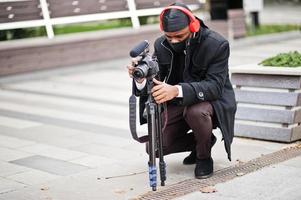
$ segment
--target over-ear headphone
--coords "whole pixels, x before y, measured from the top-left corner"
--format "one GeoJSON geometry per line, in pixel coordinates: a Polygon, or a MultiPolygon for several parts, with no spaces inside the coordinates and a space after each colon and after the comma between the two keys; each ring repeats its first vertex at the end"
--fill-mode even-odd
{"type": "Polygon", "coordinates": [[[189,27],[190,31],[193,33],[198,32],[200,28],[200,24],[199,22],[191,12],[187,9],[183,7],[179,6],[175,6],[171,5],[173,6],[169,6],[165,8],[164,8],[160,15],[160,28],[162,32],[163,30],[163,26],[162,22],[163,20],[163,16],[166,10],[172,9],[176,9],[181,11],[188,16],[190,20],[189,27]]]}

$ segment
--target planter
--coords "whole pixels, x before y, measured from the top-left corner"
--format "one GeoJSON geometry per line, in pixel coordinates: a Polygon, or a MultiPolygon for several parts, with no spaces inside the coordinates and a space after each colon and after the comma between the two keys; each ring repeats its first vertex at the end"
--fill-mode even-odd
{"type": "Polygon", "coordinates": [[[237,110],[235,125],[235,136],[239,136],[259,139],[286,142],[292,142],[301,139],[301,76],[301,68],[277,67],[266,67],[260,66],[256,65],[248,65],[231,68],[231,80],[234,87],[238,107],[237,110]]]}

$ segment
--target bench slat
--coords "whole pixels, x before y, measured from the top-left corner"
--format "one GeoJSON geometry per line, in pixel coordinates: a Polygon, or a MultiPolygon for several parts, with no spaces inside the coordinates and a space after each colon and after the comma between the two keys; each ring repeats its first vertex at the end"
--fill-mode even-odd
{"type": "Polygon", "coordinates": [[[244,120],[257,121],[264,122],[283,123],[290,124],[297,123],[301,122],[300,115],[301,115],[301,111],[300,109],[295,111],[287,110],[278,110],[272,109],[256,108],[250,107],[238,106],[235,118],[240,120],[244,120]]]}
{"type": "Polygon", "coordinates": [[[127,2],[124,0],[114,0],[106,1],[102,3],[98,0],[89,0],[81,1],[79,0],[77,4],[72,4],[73,0],[69,0],[58,3],[56,0],[50,0],[49,3],[50,4],[49,9],[51,13],[51,17],[53,18],[57,17],[72,16],[88,14],[102,13],[109,12],[120,11],[124,11],[128,10],[127,2]]]}
{"type": "Polygon", "coordinates": [[[276,141],[287,142],[291,142],[295,140],[300,139],[300,126],[292,128],[281,128],[257,126],[253,125],[242,124],[236,123],[235,126],[235,136],[240,136],[245,137],[256,138],[260,139],[276,141]],[[298,129],[299,130],[299,134],[295,134],[295,133],[298,129]]]}
{"type": "Polygon", "coordinates": [[[300,93],[284,92],[272,92],[252,91],[241,90],[239,89],[234,89],[236,97],[236,101],[238,102],[247,103],[262,104],[269,105],[290,106],[300,106],[300,93]]]}
{"type": "Polygon", "coordinates": [[[257,75],[251,74],[253,75],[247,74],[243,74],[233,73],[231,77],[231,81],[233,85],[244,86],[256,87],[275,88],[296,89],[300,89],[301,85],[301,81],[300,76],[292,76],[272,75],[263,75],[259,74],[257,75]]]}
{"type": "Polygon", "coordinates": [[[14,22],[19,21],[33,20],[38,19],[42,19],[41,13],[41,9],[39,6],[39,1],[37,0],[33,0],[31,1],[27,1],[7,2],[0,2],[0,23],[14,22]]]}

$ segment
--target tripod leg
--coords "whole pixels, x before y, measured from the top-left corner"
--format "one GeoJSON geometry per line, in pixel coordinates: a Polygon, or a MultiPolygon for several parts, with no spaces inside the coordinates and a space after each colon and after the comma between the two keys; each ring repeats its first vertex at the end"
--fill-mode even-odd
{"type": "Polygon", "coordinates": [[[150,187],[152,187],[152,190],[156,192],[157,182],[156,161],[156,129],[155,110],[155,104],[153,103],[149,103],[147,104],[148,114],[148,124],[149,144],[149,175],[150,187]]]}
{"type": "Polygon", "coordinates": [[[162,132],[161,115],[161,105],[157,105],[156,114],[156,126],[157,132],[156,130],[157,135],[159,150],[158,148],[159,156],[159,166],[160,174],[161,186],[163,186],[165,185],[166,177],[166,164],[164,160],[163,147],[163,139],[162,132]]]}

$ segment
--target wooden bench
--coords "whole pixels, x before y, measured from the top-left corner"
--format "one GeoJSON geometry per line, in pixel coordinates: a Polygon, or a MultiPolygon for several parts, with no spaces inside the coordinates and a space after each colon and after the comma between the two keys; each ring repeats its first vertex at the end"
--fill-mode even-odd
{"type": "MultiPolygon", "coordinates": [[[[132,26],[136,29],[140,27],[139,17],[144,16],[157,15],[161,12],[162,8],[174,2],[173,0],[157,0],[153,1],[147,0],[66,0],[62,1],[58,0],[0,0],[0,30],[35,27],[40,26],[45,26],[49,38],[54,38],[53,25],[75,23],[88,22],[100,20],[114,19],[127,18],[131,18],[132,22],[132,26]]],[[[184,2],[193,9],[200,7],[200,3],[196,0],[189,0],[184,2]]]]}
{"type": "Polygon", "coordinates": [[[21,1],[0,1],[0,23],[7,23],[21,21],[38,20],[42,20],[43,18],[41,7],[39,6],[40,4],[39,0],[25,0],[21,1]]]}

